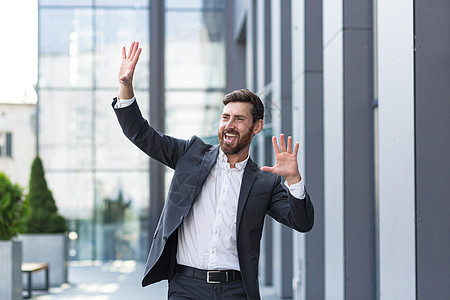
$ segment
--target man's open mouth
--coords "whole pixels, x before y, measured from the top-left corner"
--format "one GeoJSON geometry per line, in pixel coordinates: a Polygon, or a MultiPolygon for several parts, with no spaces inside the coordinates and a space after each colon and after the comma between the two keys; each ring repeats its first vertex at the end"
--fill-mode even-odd
{"type": "Polygon", "coordinates": [[[230,143],[230,144],[234,142],[238,139],[238,135],[236,134],[229,133],[225,133],[224,136],[224,142],[226,143],[230,143]]]}

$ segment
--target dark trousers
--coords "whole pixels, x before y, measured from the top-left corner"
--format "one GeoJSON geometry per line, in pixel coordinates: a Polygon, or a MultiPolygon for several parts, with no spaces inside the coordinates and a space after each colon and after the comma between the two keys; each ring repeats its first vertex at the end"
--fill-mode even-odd
{"type": "Polygon", "coordinates": [[[243,285],[242,280],[237,280],[224,283],[213,284],[197,278],[190,277],[180,274],[176,274],[169,283],[168,300],[219,300],[224,299],[241,300],[247,299],[243,285]]]}

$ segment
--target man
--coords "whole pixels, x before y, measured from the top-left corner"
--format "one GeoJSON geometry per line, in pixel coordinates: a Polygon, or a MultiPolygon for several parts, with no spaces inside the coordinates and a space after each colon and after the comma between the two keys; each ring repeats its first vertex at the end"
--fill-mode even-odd
{"type": "Polygon", "coordinates": [[[259,168],[249,157],[251,139],[263,129],[264,106],[258,96],[247,90],[238,90],[226,95],[223,100],[224,106],[218,129],[219,145],[208,145],[195,135],[189,140],[177,139],[155,131],[142,116],[135,99],[132,84],[135,67],[141,52],[138,43],[132,42],[127,56],[125,46],[122,50],[122,61],[119,73],[119,91],[113,105],[124,134],[143,151],[153,158],[175,170],[164,208],[154,235],[142,284],[144,286],[165,279],[169,280],[169,299],[259,299],[258,266],[261,237],[265,215],[268,214],[281,223],[302,232],[312,230],[314,215],[313,206],[302,182],[297,163],[298,142],[293,148],[291,136],[285,144],[284,134],[280,134],[280,148],[275,137],[272,138],[276,161],[275,166],[259,168]],[[280,177],[285,179],[284,185],[280,177]]]}

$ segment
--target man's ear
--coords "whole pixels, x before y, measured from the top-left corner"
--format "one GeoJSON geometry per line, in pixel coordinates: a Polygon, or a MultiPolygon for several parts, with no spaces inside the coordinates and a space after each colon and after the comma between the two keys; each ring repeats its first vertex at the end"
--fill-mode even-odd
{"type": "Polygon", "coordinates": [[[261,132],[263,128],[264,124],[262,119],[259,119],[256,123],[254,127],[253,134],[255,135],[261,132]]]}

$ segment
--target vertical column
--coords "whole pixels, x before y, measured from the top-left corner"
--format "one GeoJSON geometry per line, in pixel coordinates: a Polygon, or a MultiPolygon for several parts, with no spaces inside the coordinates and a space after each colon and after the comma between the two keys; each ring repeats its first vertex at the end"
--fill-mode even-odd
{"type": "Polygon", "coordinates": [[[449,56],[450,50],[449,17],[450,5],[449,1],[441,0],[430,2],[416,0],[414,4],[415,48],[415,124],[416,134],[415,138],[416,184],[416,225],[417,299],[444,299],[449,297],[450,291],[448,280],[450,276],[450,239],[448,235],[450,203],[449,199],[450,191],[449,179],[450,175],[450,161],[449,157],[450,147],[450,132],[449,119],[450,113],[450,77],[449,56]]]}
{"type": "Polygon", "coordinates": [[[343,151],[343,71],[343,0],[323,0],[323,62],[324,108],[323,113],[324,123],[323,127],[324,131],[324,209],[325,279],[325,299],[344,300],[344,227],[343,223],[344,217],[344,197],[343,184],[344,180],[343,151]]]}
{"type": "MultiPolygon", "coordinates": [[[[257,51],[255,51],[256,59],[255,77],[256,81],[256,91],[258,91],[262,101],[266,104],[271,100],[271,92],[267,85],[271,82],[271,66],[270,21],[270,0],[258,0],[255,2],[256,32],[256,47],[257,51]]],[[[261,244],[261,250],[259,270],[260,270],[260,284],[267,285],[272,285],[273,282],[272,277],[272,241],[272,218],[266,216],[264,229],[261,244]]],[[[258,140],[261,161],[259,163],[262,165],[272,165],[272,152],[273,154],[270,132],[271,121],[269,116],[270,114],[270,104],[265,106],[265,115],[264,124],[265,130],[259,134],[258,140]]]]}
{"type": "Polygon", "coordinates": [[[245,23],[245,18],[243,14],[245,10],[245,1],[226,1],[225,5],[226,25],[226,41],[225,45],[226,49],[226,91],[228,92],[245,87],[246,85],[246,56],[245,42],[246,38],[245,23]]]}
{"type": "Polygon", "coordinates": [[[257,47],[256,20],[257,19],[256,12],[256,5],[255,0],[249,0],[248,5],[246,19],[246,41],[245,45],[246,55],[246,88],[252,90],[250,91],[256,92],[257,86],[257,56],[256,51],[257,47]]]}
{"type": "Polygon", "coordinates": [[[344,79],[343,83],[344,115],[344,221],[345,289],[345,298],[349,300],[354,299],[374,299],[376,290],[375,279],[375,248],[374,173],[373,160],[374,156],[373,139],[373,70],[372,13],[373,9],[371,0],[354,1],[344,0],[343,5],[343,55],[344,79]]]}
{"type": "Polygon", "coordinates": [[[379,299],[415,299],[415,220],[414,145],[414,46],[413,0],[396,1],[380,0],[377,3],[377,43],[378,119],[379,157],[378,161],[379,179],[379,205],[378,209],[379,219],[379,264],[378,268],[379,294],[379,299]]]}
{"type": "MultiPolygon", "coordinates": [[[[304,28],[305,20],[305,1],[301,0],[291,1],[292,39],[292,100],[293,140],[300,143],[298,158],[299,170],[302,175],[305,182],[308,180],[305,171],[305,52],[305,32],[304,28]]],[[[305,299],[306,265],[305,258],[305,241],[306,237],[303,233],[293,232],[293,299],[305,299]]]]}
{"type": "Polygon", "coordinates": [[[305,92],[305,137],[304,141],[305,147],[305,179],[307,183],[307,189],[313,200],[315,212],[315,220],[314,229],[309,233],[305,235],[306,259],[305,265],[306,281],[306,299],[324,299],[324,280],[325,276],[324,263],[324,203],[323,199],[324,195],[323,150],[324,145],[323,140],[324,136],[323,131],[323,84],[322,19],[322,1],[305,1],[304,5],[305,64],[305,92]]]}
{"type": "Polygon", "coordinates": [[[373,95],[372,20],[372,2],[368,0],[355,2],[355,1],[323,1],[324,37],[324,151],[325,243],[325,297],[331,299],[375,299],[375,248],[374,207],[373,126],[373,113],[372,109],[373,95]]]}
{"type": "MultiPolygon", "coordinates": [[[[273,101],[277,109],[272,110],[274,134],[277,135],[282,132],[287,135],[292,135],[292,79],[291,66],[292,62],[291,57],[291,1],[276,0],[272,2],[272,65],[273,101]]],[[[279,297],[292,297],[292,279],[293,275],[292,270],[292,230],[275,222],[273,227],[274,231],[274,259],[273,263],[274,271],[274,285],[275,291],[279,297]]]]}
{"type": "MultiPolygon", "coordinates": [[[[156,129],[162,132],[164,131],[164,118],[165,114],[164,103],[165,99],[164,90],[165,85],[164,76],[164,48],[165,40],[164,36],[165,20],[165,1],[150,1],[150,118],[152,126],[156,129]]],[[[149,219],[149,236],[153,237],[164,203],[164,166],[152,159],[150,161],[150,196],[149,219]]]]}

